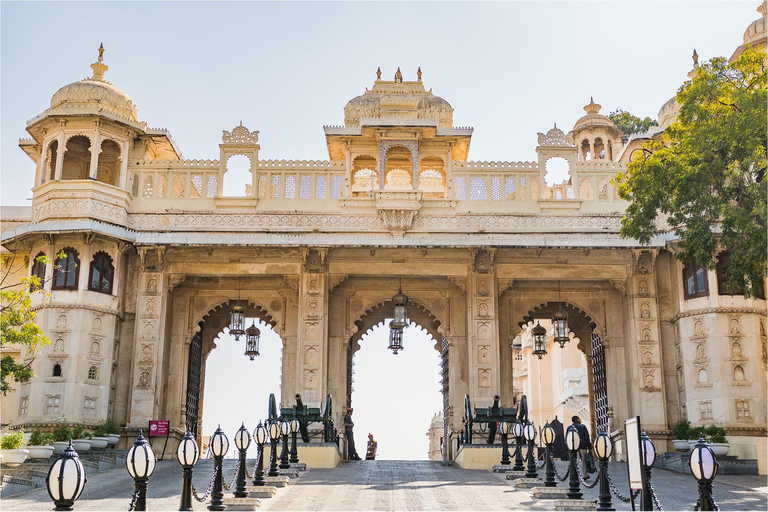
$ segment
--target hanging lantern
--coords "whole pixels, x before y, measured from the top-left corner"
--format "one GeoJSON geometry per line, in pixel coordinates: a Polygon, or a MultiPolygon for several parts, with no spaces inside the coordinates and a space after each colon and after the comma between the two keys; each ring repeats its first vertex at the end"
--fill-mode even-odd
{"type": "Polygon", "coordinates": [[[403,332],[402,328],[398,328],[394,320],[389,323],[390,330],[389,335],[389,348],[395,355],[399,353],[399,351],[403,349],[402,342],[403,332]]]}
{"type": "Polygon", "coordinates": [[[238,302],[231,307],[231,322],[229,328],[230,334],[234,336],[235,340],[239,340],[239,337],[245,333],[244,327],[245,323],[245,307],[238,302]]]}
{"type": "Polygon", "coordinates": [[[245,350],[244,355],[250,358],[252,362],[256,357],[260,355],[259,350],[260,330],[256,327],[255,322],[245,331],[246,341],[246,346],[245,350]]]}
{"type": "Polygon", "coordinates": [[[546,347],[546,329],[540,325],[540,324],[537,320],[537,325],[532,329],[533,353],[535,355],[540,359],[547,354],[546,347]]]}
{"type": "Polygon", "coordinates": [[[403,349],[402,343],[403,333],[403,329],[408,325],[407,312],[407,306],[408,298],[399,288],[398,292],[392,297],[392,301],[394,308],[393,320],[390,322],[389,349],[393,351],[393,354],[398,354],[399,351],[403,349]]]}
{"type": "Polygon", "coordinates": [[[568,315],[562,308],[561,303],[558,303],[558,310],[554,313],[552,320],[554,335],[554,341],[560,344],[561,349],[569,340],[568,319],[568,315]]]}

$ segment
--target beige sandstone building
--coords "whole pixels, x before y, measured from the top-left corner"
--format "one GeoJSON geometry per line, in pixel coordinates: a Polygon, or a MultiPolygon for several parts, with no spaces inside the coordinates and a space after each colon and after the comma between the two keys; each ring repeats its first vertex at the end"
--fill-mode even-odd
{"type": "MultiPolygon", "coordinates": [[[[647,135],[630,137],[629,143],[593,100],[568,134],[556,127],[539,134],[536,162],[473,162],[469,156],[472,129],[452,126],[452,106],[424,86],[421,76],[381,78],[344,107],[344,126],[325,126],[328,160],[260,160],[258,133],[240,125],[222,135],[219,160],[184,160],[167,130],[149,128],[128,95],[105,80],[106,65],[100,53],[91,77],[65,86],[54,94],[49,108],[26,123],[29,137],[19,144],[35,163],[32,207],[3,207],[3,264],[13,266],[17,277],[32,273],[45,276],[52,299],[46,303],[35,293],[38,321],[52,341],[32,362],[36,377],[1,400],[3,421],[21,425],[53,422],[59,417],[91,423],[111,417],[131,435],[151,419],[170,418],[174,438],[199,425],[206,358],[230,318],[230,308],[241,296],[248,315],[270,324],[283,340],[282,394],[287,405],[298,392],[309,406],[319,406],[332,394],[336,426],[342,424],[342,406],[351,402],[351,362],[363,334],[392,315],[392,297],[400,286],[409,299],[409,318],[432,334],[444,362],[443,456],[453,459],[461,429],[465,394],[478,406],[488,406],[497,393],[506,406],[530,386],[534,372],[547,372],[552,389],[534,417],[539,423],[556,411],[588,411],[592,429],[618,430],[627,418],[637,415],[660,449],[671,448],[669,430],[682,415],[697,425],[714,423],[728,428],[733,453],[757,459],[756,447],[766,439],[766,301],[723,294],[717,272],[677,262],[673,236],[660,235],[647,247],[619,236],[620,219],[626,207],[612,181],[647,135]],[[524,346],[528,327],[550,317],[560,303],[568,313],[572,340],[562,352],[550,342],[547,357],[534,365],[524,346]],[[240,197],[224,196],[229,159],[239,154],[250,159],[250,181],[240,197]],[[548,168],[557,160],[566,162],[570,177],[563,183],[547,186],[548,168]],[[68,273],[34,264],[37,255],[52,257],[65,251],[68,273]],[[563,393],[570,394],[572,407],[560,404],[563,393]],[[570,391],[554,386],[561,378],[570,391]]],[[[744,47],[765,43],[765,3],[760,17],[744,34],[744,47]]],[[[675,119],[676,104],[671,99],[658,114],[662,130],[675,119]]],[[[2,350],[26,361],[32,355],[4,346],[2,350]]]]}

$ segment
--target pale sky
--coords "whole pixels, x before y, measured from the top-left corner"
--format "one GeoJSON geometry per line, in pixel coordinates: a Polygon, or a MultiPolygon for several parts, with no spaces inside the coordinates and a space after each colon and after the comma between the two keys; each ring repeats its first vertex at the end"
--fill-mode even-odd
{"type": "MultiPolygon", "coordinates": [[[[100,42],[105,44],[106,79],[130,95],[138,106],[139,118],[153,127],[168,128],[186,158],[217,159],[222,130],[230,130],[240,122],[259,133],[262,159],[328,159],[322,125],[342,125],[344,104],[373,85],[377,66],[389,80],[399,65],[405,80],[413,80],[421,66],[424,85],[454,106],[454,125],[475,127],[469,160],[535,161],[536,134],[557,125],[569,131],[592,95],[606,114],[620,107],[638,116],[655,118],[662,104],[674,95],[692,66],[691,55],[695,47],[702,62],[715,56],[729,56],[740,43],[747,25],[759,17],[757,0],[713,2],[425,2],[229,2],[1,2],[0,35],[2,72],[0,78],[0,180],[2,205],[29,205],[35,165],[17,146],[27,120],[45,111],[58,88],[91,75],[100,42]]],[[[406,351],[396,357],[388,353],[385,328],[364,340],[356,357],[354,405],[358,451],[363,454],[366,434],[375,434],[384,458],[426,458],[428,421],[441,409],[438,357],[433,340],[411,327],[405,334],[406,351]]],[[[221,411],[205,409],[205,434],[211,434],[220,420],[231,440],[241,420],[252,430],[266,412],[268,392],[279,394],[279,340],[268,328],[262,328],[262,356],[252,363],[242,355],[243,341],[223,340],[208,361],[206,407],[221,405],[221,411]]]]}

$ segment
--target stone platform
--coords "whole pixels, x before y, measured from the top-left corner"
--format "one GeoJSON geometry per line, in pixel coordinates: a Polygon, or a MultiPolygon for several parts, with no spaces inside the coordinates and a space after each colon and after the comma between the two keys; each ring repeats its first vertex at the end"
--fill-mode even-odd
{"type": "Polygon", "coordinates": [[[530,489],[532,496],[537,499],[567,499],[567,488],[550,487],[546,487],[540,486],[538,487],[534,487],[530,489]]]}
{"type": "Polygon", "coordinates": [[[554,502],[555,510],[560,511],[573,511],[596,510],[596,500],[560,499],[556,499],[554,502]]]}
{"type": "Polygon", "coordinates": [[[230,498],[225,498],[223,502],[227,510],[238,511],[255,511],[260,505],[260,499],[251,497],[243,498],[238,498],[232,497],[230,498]]]}
{"type": "Polygon", "coordinates": [[[529,489],[543,485],[543,480],[536,478],[516,478],[512,480],[512,485],[517,489],[529,489]]]}

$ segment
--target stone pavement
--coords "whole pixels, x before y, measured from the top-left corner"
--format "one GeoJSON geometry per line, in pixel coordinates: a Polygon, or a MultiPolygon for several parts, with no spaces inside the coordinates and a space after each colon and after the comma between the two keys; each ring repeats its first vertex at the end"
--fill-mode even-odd
{"type": "MultiPolygon", "coordinates": [[[[532,499],[528,490],[514,490],[511,482],[504,479],[504,474],[496,474],[490,471],[469,471],[428,461],[380,461],[343,462],[337,469],[314,469],[304,472],[287,486],[278,490],[274,498],[262,500],[260,510],[378,510],[554,510],[552,501],[532,499]]],[[[75,510],[127,510],[132,492],[133,482],[124,467],[92,475],[82,496],[75,506],[75,510]]],[[[764,476],[720,476],[714,483],[715,496],[722,510],[767,510],[768,484],[764,476]]],[[[696,483],[691,476],[664,470],[654,470],[653,482],[664,510],[692,510],[696,495],[696,483]]],[[[149,484],[148,510],[178,510],[182,469],[177,462],[167,460],[160,462],[149,484]]],[[[52,506],[45,488],[2,499],[1,510],[51,510],[52,506]]],[[[207,488],[212,470],[212,460],[201,460],[195,468],[194,482],[200,494],[207,488]]],[[[626,465],[618,463],[610,463],[610,472],[621,492],[626,493],[626,465]]],[[[228,483],[233,479],[236,460],[227,459],[224,473],[228,483]]],[[[583,491],[586,499],[597,499],[597,488],[583,491]]],[[[614,500],[616,510],[630,510],[630,505],[614,500]]],[[[207,504],[193,501],[194,510],[204,511],[207,504]]],[[[568,465],[558,461],[558,471],[563,475],[568,465]]],[[[253,471],[253,461],[248,461],[248,471],[253,471]]]]}

